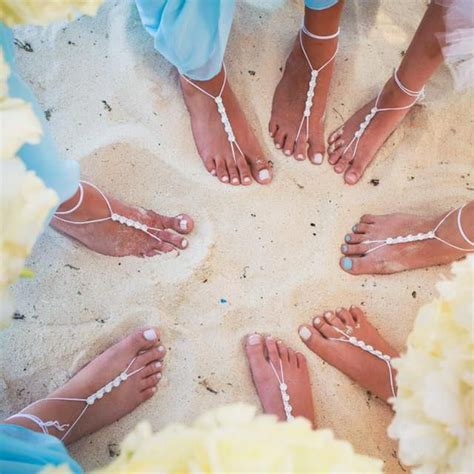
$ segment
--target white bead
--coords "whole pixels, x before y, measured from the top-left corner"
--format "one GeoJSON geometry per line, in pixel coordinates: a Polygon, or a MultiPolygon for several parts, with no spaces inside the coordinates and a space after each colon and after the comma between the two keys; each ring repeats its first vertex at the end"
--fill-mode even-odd
{"type": "Polygon", "coordinates": [[[290,399],[289,395],[286,393],[282,395],[283,400],[288,402],[290,399]]]}
{"type": "Polygon", "coordinates": [[[359,347],[364,348],[365,348],[365,345],[364,341],[358,341],[357,344],[359,347]]]}
{"type": "Polygon", "coordinates": [[[383,354],[378,350],[375,350],[374,353],[375,355],[380,356],[383,354]]]}
{"type": "Polygon", "coordinates": [[[288,387],[287,386],[285,383],[281,383],[279,387],[281,389],[279,390],[286,391],[288,387]]]}
{"type": "Polygon", "coordinates": [[[116,221],[118,217],[117,214],[113,213],[112,212],[111,219],[114,221],[116,221]]]}
{"type": "Polygon", "coordinates": [[[312,104],[312,101],[311,100],[307,100],[305,104],[308,109],[311,108],[312,104]]]}
{"type": "Polygon", "coordinates": [[[219,96],[218,96],[214,99],[216,103],[221,104],[222,102],[222,98],[219,96]]]}
{"type": "Polygon", "coordinates": [[[121,373],[120,375],[120,379],[123,381],[127,380],[128,376],[126,373],[121,373]]]}
{"type": "Polygon", "coordinates": [[[93,405],[96,399],[94,395],[90,396],[89,396],[86,401],[87,405],[93,405]]]}
{"type": "Polygon", "coordinates": [[[114,379],[113,383],[112,381],[114,387],[118,387],[120,385],[121,381],[120,377],[116,377],[118,378],[114,379]]]}
{"type": "Polygon", "coordinates": [[[355,344],[359,341],[356,340],[358,339],[354,337],[350,337],[349,340],[350,343],[355,344]]]}
{"type": "Polygon", "coordinates": [[[364,122],[362,123],[361,123],[359,128],[360,130],[364,130],[367,126],[368,124],[364,122]]]}
{"type": "Polygon", "coordinates": [[[316,77],[318,76],[318,71],[316,70],[312,70],[311,72],[311,76],[315,78],[316,77]]]}
{"type": "Polygon", "coordinates": [[[310,115],[310,111],[305,110],[304,112],[304,116],[306,117],[309,117],[310,115]]]}
{"type": "Polygon", "coordinates": [[[148,229],[148,226],[144,224],[142,224],[142,226],[141,230],[145,231],[145,233],[148,229]]]}
{"type": "Polygon", "coordinates": [[[99,390],[96,394],[97,399],[101,399],[104,395],[104,392],[102,388],[101,390],[99,390]]]}
{"type": "Polygon", "coordinates": [[[113,387],[112,383],[108,383],[105,387],[105,391],[106,393],[110,393],[113,387]]]}
{"type": "Polygon", "coordinates": [[[363,133],[359,130],[355,132],[355,137],[359,138],[362,134],[363,133]]]}
{"type": "Polygon", "coordinates": [[[377,112],[377,108],[373,107],[371,110],[371,112],[374,116],[377,112]]]}
{"type": "Polygon", "coordinates": [[[370,345],[368,345],[366,346],[367,350],[372,351],[373,351],[374,348],[370,345]]]}
{"type": "Polygon", "coordinates": [[[290,414],[292,412],[293,408],[289,405],[285,407],[285,410],[287,414],[290,414]]]}
{"type": "Polygon", "coordinates": [[[307,97],[311,99],[312,98],[314,97],[314,92],[312,92],[311,90],[307,92],[307,97]]]}
{"type": "Polygon", "coordinates": [[[384,360],[390,361],[391,359],[391,357],[389,356],[384,354],[382,357],[384,360]]]}
{"type": "Polygon", "coordinates": [[[387,238],[386,241],[387,244],[392,244],[394,241],[394,239],[392,238],[387,238]]]}

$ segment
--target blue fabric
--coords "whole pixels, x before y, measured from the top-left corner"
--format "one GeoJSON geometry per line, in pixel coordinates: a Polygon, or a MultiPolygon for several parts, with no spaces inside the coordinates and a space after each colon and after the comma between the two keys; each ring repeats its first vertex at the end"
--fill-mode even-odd
{"type": "Polygon", "coordinates": [[[4,52],[5,57],[10,69],[10,74],[8,82],[9,94],[12,97],[20,98],[32,104],[34,112],[40,120],[43,130],[41,142],[35,145],[25,144],[19,151],[18,155],[28,169],[34,171],[38,177],[42,179],[46,186],[55,190],[61,203],[74,195],[78,188],[80,171],[78,162],[60,159],[56,148],[51,136],[42,110],[28,86],[24,83],[18,74],[14,58],[13,47],[13,36],[12,31],[0,22],[0,44],[4,52]]]}
{"type": "Polygon", "coordinates": [[[235,9],[235,0],[136,0],[137,7],[144,27],[153,36],[155,48],[183,74],[194,80],[209,80],[220,72],[235,9]]]}
{"type": "Polygon", "coordinates": [[[308,8],[316,10],[322,10],[330,8],[337,4],[339,0],[305,0],[305,6],[308,8]]]}
{"type": "Polygon", "coordinates": [[[36,432],[18,425],[8,424],[0,424],[0,473],[5,474],[31,474],[40,472],[47,465],[57,466],[67,464],[74,474],[82,474],[83,470],[77,462],[71,458],[66,448],[62,442],[53,436],[36,432]]]}

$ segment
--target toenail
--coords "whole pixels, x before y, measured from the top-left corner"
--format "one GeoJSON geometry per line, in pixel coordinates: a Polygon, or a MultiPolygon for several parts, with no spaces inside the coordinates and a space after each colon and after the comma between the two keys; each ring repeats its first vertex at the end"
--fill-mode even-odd
{"type": "Polygon", "coordinates": [[[243,183],[251,183],[251,178],[249,177],[244,177],[243,181],[245,182],[243,183]]]}
{"type": "Polygon", "coordinates": [[[159,352],[164,352],[165,349],[164,346],[159,346],[158,349],[159,352]]]}
{"type": "Polygon", "coordinates": [[[322,164],[323,160],[323,155],[320,153],[316,153],[313,157],[313,163],[318,164],[322,164]]]}
{"type": "Polygon", "coordinates": [[[210,172],[211,175],[215,176],[216,174],[216,170],[214,169],[213,168],[210,172]]]}
{"type": "Polygon", "coordinates": [[[348,251],[348,245],[344,244],[341,246],[341,250],[343,253],[347,253],[348,251]]]}
{"type": "Polygon", "coordinates": [[[344,239],[346,242],[350,242],[351,240],[351,236],[350,234],[346,234],[344,238],[344,239]]]}
{"type": "Polygon", "coordinates": [[[186,248],[188,245],[188,241],[185,239],[183,239],[181,243],[182,248],[186,248]]]}
{"type": "Polygon", "coordinates": [[[274,339],[270,336],[267,336],[266,339],[267,341],[271,341],[274,339]]]}
{"type": "Polygon", "coordinates": [[[335,145],[333,144],[331,144],[328,149],[329,153],[333,153],[335,149],[335,145]]]}
{"type": "Polygon", "coordinates": [[[261,343],[262,339],[260,335],[258,334],[253,334],[248,337],[248,344],[251,345],[256,345],[261,343]]]}
{"type": "Polygon", "coordinates": [[[281,149],[281,145],[277,143],[275,146],[277,149],[281,149]]]}
{"type": "Polygon", "coordinates": [[[238,178],[233,178],[232,181],[233,184],[238,184],[239,182],[238,178]]]}
{"type": "Polygon", "coordinates": [[[353,260],[348,257],[344,257],[342,260],[342,266],[344,270],[351,270],[353,265],[352,261],[353,260]]]}
{"type": "Polygon", "coordinates": [[[352,231],[355,232],[357,231],[357,225],[355,225],[352,227],[352,231]]]}
{"type": "Polygon", "coordinates": [[[306,341],[310,339],[311,335],[311,331],[306,327],[304,326],[299,329],[299,334],[302,340],[306,341]]]}
{"type": "Polygon", "coordinates": [[[286,150],[284,151],[285,155],[290,156],[291,154],[291,150],[286,150]]]}
{"type": "Polygon", "coordinates": [[[270,179],[270,174],[268,169],[263,169],[259,171],[259,179],[263,181],[270,179]]]}
{"type": "Polygon", "coordinates": [[[158,336],[157,335],[154,329],[148,329],[143,332],[143,334],[144,338],[148,341],[152,341],[157,339],[158,336]]]}
{"type": "Polygon", "coordinates": [[[357,175],[355,173],[351,172],[346,175],[346,180],[351,183],[355,183],[357,180],[357,175]]]}
{"type": "Polygon", "coordinates": [[[324,313],[324,317],[327,319],[329,319],[333,316],[332,312],[328,311],[324,313]]]}
{"type": "Polygon", "coordinates": [[[229,180],[230,179],[226,176],[225,176],[223,177],[222,178],[222,182],[228,182],[229,180]]]}
{"type": "Polygon", "coordinates": [[[300,154],[298,154],[297,157],[297,159],[302,160],[304,159],[304,155],[300,154]]]}
{"type": "Polygon", "coordinates": [[[157,375],[156,373],[156,377],[159,381],[161,379],[162,375],[163,374],[159,373],[157,375]]]}
{"type": "Polygon", "coordinates": [[[179,222],[179,226],[181,230],[187,230],[188,228],[188,223],[186,219],[182,218],[181,218],[179,222]]]}
{"type": "Polygon", "coordinates": [[[338,307],[340,308],[338,308],[334,311],[336,311],[336,313],[340,313],[342,310],[342,308],[338,307]]]}
{"type": "Polygon", "coordinates": [[[157,387],[154,387],[151,389],[152,393],[155,393],[157,389],[155,388],[157,387]]]}
{"type": "Polygon", "coordinates": [[[156,368],[160,368],[162,367],[162,363],[160,362],[156,362],[155,365],[156,368]]]}
{"type": "Polygon", "coordinates": [[[314,318],[313,323],[319,325],[321,323],[321,319],[319,317],[315,317],[317,318],[314,318]]]}

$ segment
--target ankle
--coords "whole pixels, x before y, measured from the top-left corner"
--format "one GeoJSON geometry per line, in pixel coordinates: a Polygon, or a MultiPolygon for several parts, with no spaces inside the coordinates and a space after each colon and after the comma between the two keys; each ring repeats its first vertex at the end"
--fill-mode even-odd
{"type": "Polygon", "coordinates": [[[404,107],[414,103],[415,98],[408,95],[404,93],[396,83],[392,75],[385,84],[380,95],[379,104],[378,103],[379,108],[390,107],[404,107]]]}
{"type": "Polygon", "coordinates": [[[341,14],[344,2],[341,0],[335,6],[322,10],[317,10],[305,7],[304,24],[308,30],[317,35],[326,36],[336,33],[339,27],[341,14]]]}
{"type": "MultiPolygon", "coordinates": [[[[217,75],[208,80],[197,80],[186,78],[191,80],[194,84],[203,89],[213,96],[218,96],[222,89],[223,83],[225,79],[225,74],[224,67],[221,67],[221,69],[217,75]]],[[[199,93],[203,94],[197,89],[190,84],[186,79],[180,78],[182,87],[185,92],[190,94],[199,93]]]]}

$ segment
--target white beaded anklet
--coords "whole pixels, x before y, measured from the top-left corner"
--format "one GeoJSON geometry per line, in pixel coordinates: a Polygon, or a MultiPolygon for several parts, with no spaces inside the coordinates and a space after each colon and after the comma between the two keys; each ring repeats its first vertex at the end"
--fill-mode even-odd
{"type": "Polygon", "coordinates": [[[221,88],[219,94],[215,96],[211,94],[199,86],[183,75],[181,76],[184,80],[197,89],[212,99],[216,103],[217,109],[220,115],[231,149],[234,161],[236,161],[236,148],[245,159],[245,156],[240,147],[237,141],[231,124],[226,111],[225,107],[223,103],[222,96],[225,86],[227,82],[227,74],[225,64],[223,64],[224,80],[221,88]]]}
{"type": "Polygon", "coordinates": [[[383,87],[380,91],[377,96],[374,107],[371,109],[370,113],[365,116],[365,120],[359,124],[359,129],[355,132],[353,137],[342,153],[341,157],[345,155],[345,154],[353,144],[355,141],[355,145],[351,159],[353,159],[356,153],[360,139],[376,114],[380,112],[405,110],[410,108],[425,97],[425,87],[418,91],[411,90],[402,84],[398,77],[397,70],[394,70],[393,77],[396,84],[403,92],[414,99],[412,103],[406,106],[401,107],[379,108],[378,104],[383,90],[383,87]]]}
{"type": "Polygon", "coordinates": [[[468,249],[457,246],[439,237],[436,233],[441,226],[448,218],[452,214],[457,210],[457,224],[460,235],[468,244],[474,247],[474,242],[469,239],[465,233],[461,223],[462,212],[465,206],[465,204],[458,209],[453,209],[446,214],[436,226],[434,229],[426,233],[419,233],[415,235],[409,234],[405,236],[390,237],[380,240],[367,240],[360,242],[363,244],[380,244],[366,251],[365,254],[368,254],[385,246],[427,240],[437,240],[448,246],[460,251],[469,252],[474,252],[474,248],[468,249]]]}
{"type": "MultiPolygon", "coordinates": [[[[104,222],[111,220],[129,227],[132,227],[145,233],[152,238],[161,243],[163,241],[150,231],[154,231],[155,232],[164,230],[159,228],[150,227],[143,223],[114,212],[109,200],[101,190],[93,184],[86,181],[81,181],[79,184],[79,199],[77,204],[72,209],[65,211],[58,211],[54,214],[54,218],[58,220],[69,224],[80,225],[90,224],[104,222]],[[73,221],[60,216],[69,215],[79,209],[83,202],[84,194],[83,184],[90,186],[98,192],[104,200],[108,208],[110,215],[103,218],[83,221],[73,221]]],[[[183,228],[182,223],[187,222],[183,219],[180,223],[180,227],[183,228]]]]}
{"type": "Polygon", "coordinates": [[[272,362],[270,360],[270,365],[272,368],[279,383],[279,387],[282,400],[284,408],[287,421],[293,420],[294,416],[292,414],[293,408],[290,403],[290,397],[287,391],[288,388],[285,382],[283,368],[281,359],[279,360],[280,366],[280,377],[272,362]]]}
{"type": "Polygon", "coordinates": [[[22,418],[27,419],[37,424],[44,434],[49,434],[48,427],[53,427],[58,431],[63,432],[67,429],[66,433],[60,438],[62,442],[69,434],[85,413],[89,407],[93,405],[97,401],[103,398],[103,396],[110,392],[131,377],[146,367],[144,366],[129,373],[128,371],[137,358],[134,358],[129,364],[125,370],[114,379],[86,398],[68,398],[54,397],[37,400],[37,401],[27,406],[17,414],[11,416],[6,420],[10,420],[16,418],[22,418]],[[44,421],[37,416],[23,412],[38,404],[47,401],[68,401],[86,403],[83,409],[72,424],[60,424],[60,422],[56,420],[52,420],[44,421]]]}
{"type": "Polygon", "coordinates": [[[383,353],[370,345],[368,345],[363,341],[353,336],[350,336],[343,331],[338,328],[333,326],[334,330],[341,334],[342,338],[329,338],[329,340],[344,342],[348,343],[354,346],[359,348],[364,351],[369,353],[378,358],[386,363],[388,368],[390,385],[393,397],[396,397],[396,393],[393,376],[391,363],[392,359],[389,355],[383,353]]]}
{"type": "Polygon", "coordinates": [[[338,50],[338,45],[336,48],[334,53],[330,59],[320,67],[318,69],[314,68],[304,47],[302,37],[303,33],[312,39],[323,40],[328,40],[338,38],[340,31],[338,28],[337,32],[331,35],[325,36],[316,35],[310,32],[303,23],[303,25],[299,33],[300,46],[305,57],[311,72],[311,76],[308,87],[306,101],[302,119],[299,126],[295,141],[296,143],[301,133],[302,128],[306,120],[306,136],[309,137],[309,123],[313,101],[317,84],[317,79],[321,71],[333,61],[337,54],[338,50]]]}

